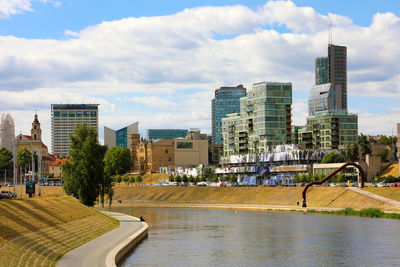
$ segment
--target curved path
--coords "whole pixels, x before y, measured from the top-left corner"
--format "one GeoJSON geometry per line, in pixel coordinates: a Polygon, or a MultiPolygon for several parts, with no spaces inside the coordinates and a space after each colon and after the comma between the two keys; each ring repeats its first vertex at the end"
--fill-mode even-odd
{"type": "Polygon", "coordinates": [[[394,207],[400,209],[400,202],[395,200],[384,197],[367,191],[365,191],[357,187],[349,187],[348,189],[371,198],[381,201],[394,207]]]}
{"type": "Polygon", "coordinates": [[[124,214],[109,212],[103,212],[120,220],[120,227],[97,238],[71,251],[62,257],[56,266],[63,267],[69,267],[73,266],[76,267],[85,266],[89,267],[96,266],[106,266],[106,257],[113,249],[143,228],[143,224],[138,218],[124,214]]]}

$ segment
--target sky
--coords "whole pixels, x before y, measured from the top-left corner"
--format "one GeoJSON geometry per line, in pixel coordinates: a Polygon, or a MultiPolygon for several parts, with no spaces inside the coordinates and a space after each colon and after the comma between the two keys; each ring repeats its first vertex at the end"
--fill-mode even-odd
{"type": "Polygon", "coordinates": [[[400,9],[400,0],[372,1],[345,1],[295,0],[289,1],[233,1],[228,0],[202,1],[70,0],[0,0],[0,113],[11,113],[15,122],[16,134],[30,134],[34,113],[37,112],[42,128],[43,142],[51,148],[51,104],[68,103],[100,103],[99,138],[103,141],[103,126],[118,130],[138,120],[142,136],[150,128],[198,128],[207,133],[211,133],[211,100],[216,89],[222,86],[235,86],[241,83],[250,91],[253,83],[266,81],[293,83],[293,125],[305,125],[307,113],[307,101],[310,89],[314,84],[314,61],[316,57],[327,55],[328,25],[332,22],[333,44],[348,46],[348,109],[359,116],[359,133],[394,135],[396,124],[400,122],[400,9]]]}

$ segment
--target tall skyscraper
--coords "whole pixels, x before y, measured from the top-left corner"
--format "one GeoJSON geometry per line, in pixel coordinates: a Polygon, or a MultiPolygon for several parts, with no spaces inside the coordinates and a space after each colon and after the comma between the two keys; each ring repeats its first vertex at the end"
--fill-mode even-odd
{"type": "Polygon", "coordinates": [[[135,122],[125,127],[115,131],[105,126],[104,127],[104,144],[108,146],[108,148],[115,147],[113,146],[118,146],[128,148],[130,148],[129,137],[132,134],[137,134],[139,133],[138,126],[139,122],[135,122]]]}
{"type": "Polygon", "coordinates": [[[10,114],[2,114],[1,118],[0,129],[0,148],[4,147],[7,149],[12,151],[12,141],[15,137],[15,130],[14,121],[10,114]]]}
{"type": "MultiPolygon", "coordinates": [[[[318,57],[315,61],[315,84],[317,87],[313,87],[311,91],[309,103],[314,101],[315,106],[324,106],[323,103],[315,103],[319,99],[322,101],[328,100],[331,105],[325,105],[325,110],[347,110],[347,48],[344,46],[340,46],[329,44],[328,47],[328,57],[318,57]],[[316,97],[315,92],[322,89],[330,95],[324,95],[320,97],[316,97]],[[329,90],[326,90],[327,86],[318,87],[320,85],[324,85],[330,83],[329,90]]],[[[315,110],[312,107],[311,110],[315,110]]]]}
{"type": "Polygon", "coordinates": [[[69,135],[73,133],[76,125],[80,125],[85,123],[89,126],[94,128],[98,135],[98,108],[99,104],[51,104],[51,119],[52,153],[58,155],[68,155],[71,143],[69,135]]]}
{"type": "Polygon", "coordinates": [[[340,46],[329,44],[328,47],[328,82],[336,86],[337,85],[341,85],[341,91],[342,105],[340,109],[347,110],[347,48],[344,46],[340,46]]]}
{"type": "Polygon", "coordinates": [[[215,97],[212,101],[212,144],[223,144],[222,127],[222,118],[225,118],[227,114],[238,112],[240,111],[240,98],[246,96],[246,88],[243,87],[243,85],[239,85],[235,87],[223,87],[215,90],[215,97]]]}
{"type": "Polygon", "coordinates": [[[223,125],[223,133],[224,155],[245,154],[249,153],[254,154],[265,152],[269,146],[291,143],[291,116],[292,94],[292,83],[264,82],[253,84],[252,91],[247,94],[247,96],[240,99],[240,113],[229,114],[226,118],[222,119],[223,125]]]}
{"type": "Polygon", "coordinates": [[[308,109],[307,126],[298,129],[297,142],[305,144],[307,148],[337,149],[341,146],[345,146],[356,142],[358,133],[358,116],[347,112],[347,47],[328,44],[328,57],[320,57],[315,60],[315,85],[311,89],[308,105],[308,109]]]}

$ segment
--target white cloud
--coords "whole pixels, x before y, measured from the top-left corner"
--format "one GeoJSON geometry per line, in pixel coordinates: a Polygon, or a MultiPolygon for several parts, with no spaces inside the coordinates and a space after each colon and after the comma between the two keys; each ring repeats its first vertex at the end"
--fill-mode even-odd
{"type": "MultiPolygon", "coordinates": [[[[13,15],[20,14],[21,14],[25,12],[30,12],[34,11],[31,3],[36,0],[0,0],[0,19],[4,19],[8,18],[13,15]]],[[[59,7],[63,4],[59,1],[47,0],[37,0],[35,1],[41,2],[45,4],[50,3],[55,7],[59,7]]]]}
{"type": "Polygon", "coordinates": [[[26,11],[33,11],[33,10],[31,6],[31,0],[4,0],[0,1],[0,19],[8,18],[12,15],[18,14],[22,13],[26,11]]]}
{"type": "MultiPolygon", "coordinates": [[[[350,18],[336,14],[322,15],[309,7],[298,7],[291,1],[270,1],[255,11],[243,6],[187,8],[181,12],[167,16],[130,18],[106,22],[83,29],[79,32],[65,31],[66,40],[17,38],[10,36],[0,36],[0,112],[31,110],[39,106],[49,108],[51,103],[81,103],[86,101],[101,103],[103,124],[111,123],[118,127],[118,120],[139,121],[141,129],[148,127],[172,127],[176,128],[195,127],[210,131],[210,103],[214,90],[220,86],[243,84],[250,90],[252,83],[263,81],[284,81],[293,83],[293,90],[303,92],[301,98],[293,100],[293,124],[304,124],[307,111],[306,96],[314,82],[314,58],[327,55],[328,23],[333,20],[333,42],[348,46],[348,92],[350,96],[387,97],[400,99],[400,18],[391,13],[376,14],[370,26],[362,27],[355,25],[350,18]],[[282,34],[273,29],[278,25],[285,25],[289,32],[282,34]]],[[[26,4],[31,10],[30,1],[11,1],[26,4]]],[[[26,123],[22,119],[15,123],[26,123]]],[[[0,3],[0,14],[7,14],[2,11],[0,3]]],[[[360,123],[360,127],[370,127],[360,123]]]]}

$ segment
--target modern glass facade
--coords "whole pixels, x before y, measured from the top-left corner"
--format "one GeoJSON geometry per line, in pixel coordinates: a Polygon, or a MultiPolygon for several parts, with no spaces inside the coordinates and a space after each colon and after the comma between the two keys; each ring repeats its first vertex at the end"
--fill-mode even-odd
{"type": "Polygon", "coordinates": [[[267,147],[272,146],[291,143],[291,115],[292,93],[292,83],[263,82],[254,84],[252,90],[247,96],[240,99],[240,113],[232,114],[223,120],[223,129],[224,155],[245,154],[258,154],[266,151],[267,147]]]}
{"type": "Polygon", "coordinates": [[[227,114],[238,112],[240,111],[240,98],[246,96],[246,89],[241,84],[236,87],[223,87],[215,90],[215,98],[211,101],[212,111],[212,144],[223,144],[222,127],[222,119],[226,117],[227,114]]]}
{"type": "Polygon", "coordinates": [[[97,134],[98,132],[98,108],[99,104],[51,104],[51,124],[52,146],[52,153],[58,155],[68,155],[71,142],[69,136],[71,134],[73,134],[75,126],[85,123],[89,126],[94,128],[97,134]]]}
{"type": "Polygon", "coordinates": [[[116,132],[116,146],[118,146],[128,148],[128,144],[127,139],[128,141],[127,127],[125,127],[117,131],[116,132]]]}
{"type": "Polygon", "coordinates": [[[328,57],[317,57],[315,61],[315,84],[317,85],[329,83],[328,72],[328,57]]]}
{"type": "Polygon", "coordinates": [[[118,130],[113,130],[105,126],[104,127],[104,144],[108,146],[110,148],[116,146],[118,146],[128,148],[130,147],[129,136],[132,134],[138,134],[138,122],[136,122],[118,130]]]}
{"type": "Polygon", "coordinates": [[[325,83],[327,84],[316,85],[311,88],[311,90],[308,102],[308,114],[311,116],[315,115],[315,113],[319,111],[332,110],[341,110],[342,104],[341,85],[336,85],[336,89],[332,83],[325,83]]]}
{"type": "Polygon", "coordinates": [[[148,129],[147,132],[147,140],[167,139],[186,138],[188,131],[189,130],[181,129],[148,129]]]}
{"type": "Polygon", "coordinates": [[[314,116],[307,116],[307,126],[301,131],[300,135],[303,139],[301,143],[305,143],[307,147],[311,148],[332,149],[338,149],[339,145],[346,145],[356,143],[358,134],[358,116],[343,110],[332,110],[326,111],[316,112],[314,116]]]}

